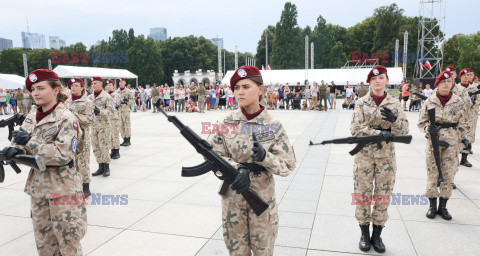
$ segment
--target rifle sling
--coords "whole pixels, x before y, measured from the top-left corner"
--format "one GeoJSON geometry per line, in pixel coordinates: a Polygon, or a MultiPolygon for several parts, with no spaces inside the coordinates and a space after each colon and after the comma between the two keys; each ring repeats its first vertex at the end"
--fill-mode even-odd
{"type": "Polygon", "coordinates": [[[456,129],[458,127],[458,123],[435,123],[436,126],[438,126],[443,129],[452,128],[456,129]]]}
{"type": "Polygon", "coordinates": [[[75,167],[74,166],[74,162],[72,159],[70,162],[64,165],[58,166],[50,165],[46,165],[46,168],[51,168],[58,167],[67,166],[67,165],[71,168],[75,167]]]}

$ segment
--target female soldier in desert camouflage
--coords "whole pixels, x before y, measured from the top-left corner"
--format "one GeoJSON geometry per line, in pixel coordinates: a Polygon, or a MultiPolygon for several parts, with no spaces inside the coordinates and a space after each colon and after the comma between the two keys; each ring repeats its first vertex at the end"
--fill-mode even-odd
{"type": "Polygon", "coordinates": [[[351,127],[351,132],[353,136],[382,135],[385,141],[381,143],[381,149],[376,145],[368,145],[355,155],[353,176],[354,180],[354,192],[352,196],[356,206],[355,214],[361,229],[361,236],[359,247],[362,251],[369,251],[371,244],[376,252],[385,252],[385,247],[380,236],[383,228],[388,218],[387,210],[391,200],[391,194],[394,188],[396,173],[396,162],[394,145],[390,141],[394,139],[394,135],[406,135],[409,131],[408,122],[399,101],[384,91],[389,81],[386,68],[377,64],[368,74],[367,81],[370,85],[371,92],[358,100],[355,106],[351,127]],[[373,232],[371,238],[369,231],[370,222],[373,222],[373,232]]]}
{"type": "Polygon", "coordinates": [[[240,173],[222,197],[222,216],[224,240],[230,255],[247,256],[253,251],[254,255],[273,255],[274,243],[278,230],[278,208],[275,197],[275,187],[273,175],[287,176],[295,169],[295,158],[292,146],[281,123],[270,114],[260,103],[265,89],[260,71],[256,67],[250,66],[243,66],[236,70],[230,81],[231,88],[234,93],[238,103],[241,108],[232,112],[218,122],[218,127],[231,127],[228,132],[212,132],[208,140],[215,150],[237,169],[240,173]],[[257,217],[240,193],[249,187],[270,204],[270,208],[257,217]]]}
{"type": "Polygon", "coordinates": [[[80,242],[86,232],[86,209],[82,202],[83,195],[82,188],[82,176],[73,165],[79,139],[82,135],[74,114],[68,110],[63,102],[67,99],[67,96],[61,93],[61,84],[57,74],[51,70],[43,69],[36,69],[26,79],[26,87],[31,92],[37,106],[36,111],[32,111],[28,114],[19,131],[14,131],[12,146],[4,149],[3,153],[8,159],[21,153],[40,156],[47,168],[43,171],[31,169],[26,182],[25,191],[31,198],[31,215],[38,254],[42,256],[61,255],[83,255],[80,242]]]}
{"type": "Polygon", "coordinates": [[[458,170],[458,154],[461,146],[471,150],[471,145],[468,139],[468,121],[467,106],[462,98],[451,91],[454,85],[453,77],[451,73],[445,70],[437,77],[435,84],[437,88],[436,93],[432,94],[425,102],[421,111],[418,126],[421,132],[426,133],[429,139],[427,143],[426,154],[427,180],[426,193],[431,203],[426,216],[432,220],[438,214],[444,219],[451,221],[452,217],[445,206],[452,193],[454,176],[458,170]],[[448,148],[440,147],[440,153],[442,173],[444,180],[437,189],[438,179],[439,175],[434,156],[431,142],[429,132],[438,132],[438,140],[447,142],[449,144],[448,148]],[[429,124],[428,109],[435,108],[435,124],[429,124]],[[441,198],[437,210],[437,198],[441,198]]]}
{"type": "Polygon", "coordinates": [[[93,121],[93,103],[88,97],[85,92],[86,91],[84,81],[79,78],[71,78],[67,83],[68,88],[71,90],[71,96],[67,99],[66,104],[68,108],[76,117],[79,122],[83,134],[82,138],[79,138],[79,143],[83,144],[83,150],[77,154],[75,165],[78,171],[82,174],[83,182],[83,191],[86,196],[92,195],[89,189],[90,177],[90,127],[93,121]]]}

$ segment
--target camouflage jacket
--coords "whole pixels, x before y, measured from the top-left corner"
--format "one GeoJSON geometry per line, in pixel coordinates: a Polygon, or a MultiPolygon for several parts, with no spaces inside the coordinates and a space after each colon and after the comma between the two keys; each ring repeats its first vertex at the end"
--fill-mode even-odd
{"type": "Polygon", "coordinates": [[[19,145],[12,142],[13,146],[23,149],[29,155],[39,155],[47,167],[45,171],[31,169],[26,182],[25,191],[28,195],[39,198],[44,197],[48,198],[57,197],[56,195],[70,195],[82,193],[82,178],[73,165],[68,164],[73,163],[77,149],[78,138],[82,136],[82,133],[77,122],[75,115],[67,109],[63,103],[59,103],[54,111],[37,123],[35,111],[30,112],[23,123],[22,128],[32,136],[26,145],[19,145]]]}
{"type": "Polygon", "coordinates": [[[88,97],[85,93],[82,97],[74,101],[73,102],[71,97],[69,97],[65,103],[68,109],[74,114],[78,121],[83,132],[91,126],[93,122],[93,103],[88,97]]]}
{"type": "Polygon", "coordinates": [[[199,85],[198,90],[198,96],[199,100],[200,98],[205,99],[206,91],[205,87],[203,85],[199,85]]]}
{"type": "Polygon", "coordinates": [[[468,120],[467,109],[462,99],[458,95],[453,94],[450,100],[443,107],[436,93],[434,93],[425,101],[420,114],[418,125],[418,127],[422,133],[427,133],[426,138],[430,137],[427,129],[429,124],[430,124],[427,110],[434,107],[436,116],[435,121],[437,123],[457,123],[458,125],[457,129],[451,128],[442,128],[439,133],[439,139],[445,141],[450,144],[450,146],[458,145],[462,139],[466,138],[469,129],[468,120]]]}
{"type": "MultiPolygon", "coordinates": [[[[468,109],[471,107],[472,103],[471,99],[468,94],[468,90],[459,83],[459,84],[454,85],[452,89],[451,88],[452,93],[458,95],[464,102],[467,106],[467,110],[468,109]]],[[[435,95],[438,90],[438,88],[436,88],[432,94],[433,95],[434,93],[435,95]]]]}
{"type": "Polygon", "coordinates": [[[321,85],[323,84],[319,85],[318,90],[319,90],[318,95],[321,96],[325,96],[327,93],[328,85],[325,84],[321,85]]]}
{"type": "MultiPolygon", "coordinates": [[[[480,94],[478,94],[471,97],[475,102],[475,104],[474,105],[472,101],[472,105],[470,107],[470,111],[478,116],[479,112],[480,100],[480,94]]],[[[473,83],[472,85],[471,83],[467,89],[467,96],[468,94],[469,93],[473,93],[479,90],[478,85],[479,84],[473,83]]]]}
{"type": "Polygon", "coordinates": [[[21,90],[17,90],[19,91],[16,91],[14,99],[17,100],[17,104],[23,105],[24,94],[23,93],[21,90]]]}
{"type": "Polygon", "coordinates": [[[122,103],[125,98],[128,99],[128,104],[120,104],[120,106],[119,110],[123,112],[129,112],[131,111],[130,106],[134,103],[134,99],[130,90],[126,88],[122,91],[120,88],[115,91],[120,95],[121,101],[122,103]]]}
{"type": "Polygon", "coordinates": [[[112,116],[111,116],[113,120],[120,120],[120,112],[119,114],[121,103],[121,98],[117,91],[114,91],[110,94],[109,94],[112,98],[112,116]]]}
{"type": "MultiPolygon", "coordinates": [[[[356,102],[352,120],[351,123],[351,134],[354,136],[361,136],[376,135],[380,133],[382,129],[391,129],[391,132],[397,135],[405,135],[409,133],[408,121],[398,100],[394,98],[389,94],[385,98],[378,107],[370,94],[368,94],[361,98],[356,102]],[[396,115],[397,119],[394,123],[388,121],[382,120],[382,116],[380,111],[382,106],[388,107],[396,115]]],[[[394,143],[389,143],[381,142],[382,149],[379,149],[377,145],[368,145],[361,150],[359,154],[366,157],[379,158],[394,157],[395,155],[394,143]]]]}
{"type": "Polygon", "coordinates": [[[358,98],[360,98],[364,96],[368,93],[368,88],[365,86],[363,85],[359,87],[357,92],[358,94],[358,98]]]}
{"type": "Polygon", "coordinates": [[[208,138],[208,142],[212,145],[214,150],[227,160],[231,165],[238,168],[241,162],[252,163],[251,157],[253,144],[252,133],[253,132],[266,151],[266,156],[264,160],[256,163],[266,168],[267,173],[262,172],[260,176],[255,176],[251,172],[251,188],[262,196],[262,191],[274,184],[273,174],[279,175],[284,177],[289,175],[295,168],[295,155],[285,130],[280,122],[268,113],[266,109],[253,119],[248,121],[240,109],[232,112],[218,122],[218,126],[223,128],[218,132],[212,132],[208,138]],[[222,129],[226,127],[227,132],[222,129]]]}
{"type": "Polygon", "coordinates": [[[158,87],[153,87],[151,91],[151,94],[152,98],[157,97],[158,99],[159,95],[159,91],[158,87]]]}
{"type": "Polygon", "coordinates": [[[94,129],[98,128],[102,128],[108,125],[109,125],[109,121],[112,114],[114,104],[111,96],[106,92],[102,90],[102,92],[95,98],[94,94],[89,95],[89,100],[93,101],[93,105],[100,109],[100,113],[98,116],[94,114],[94,118],[92,128],[94,129]]]}

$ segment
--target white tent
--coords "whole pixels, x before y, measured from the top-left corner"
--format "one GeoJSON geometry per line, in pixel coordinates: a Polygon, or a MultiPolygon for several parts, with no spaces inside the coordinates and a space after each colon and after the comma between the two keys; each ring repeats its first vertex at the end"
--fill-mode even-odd
{"type": "MultiPolygon", "coordinates": [[[[305,69],[277,70],[261,70],[263,80],[265,85],[278,83],[281,84],[289,83],[290,86],[296,85],[298,81],[302,86],[308,78],[309,84],[315,81],[319,83],[323,80],[329,83],[333,80],[336,85],[346,85],[347,80],[351,84],[356,84],[364,81],[364,83],[371,68],[360,68],[356,69],[308,69],[308,77],[306,80],[306,74],[305,69]]],[[[389,77],[389,84],[393,85],[396,84],[400,84],[403,79],[403,75],[402,68],[396,67],[398,68],[387,68],[387,72],[389,77]]],[[[225,75],[222,81],[223,84],[230,85],[230,79],[234,72],[230,70],[225,75]]]]}
{"type": "Polygon", "coordinates": [[[25,85],[25,78],[17,75],[11,74],[0,74],[0,88],[5,89],[11,89],[11,90],[15,89],[15,90],[19,88],[23,89],[25,85]]]}
{"type": "Polygon", "coordinates": [[[122,78],[131,79],[135,79],[138,87],[138,76],[129,71],[125,69],[113,69],[92,67],[70,66],[63,65],[59,65],[53,69],[59,76],[61,78],[70,78],[74,77],[83,78],[89,78],[94,76],[98,76],[104,79],[117,79],[122,78]]]}

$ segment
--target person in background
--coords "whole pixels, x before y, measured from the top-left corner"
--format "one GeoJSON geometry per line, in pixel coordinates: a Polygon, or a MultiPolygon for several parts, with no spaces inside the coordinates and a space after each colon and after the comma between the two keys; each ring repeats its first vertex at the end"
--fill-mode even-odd
{"type": "Polygon", "coordinates": [[[179,85],[178,88],[178,110],[179,112],[183,112],[185,107],[185,90],[183,86],[184,85],[179,85]]]}
{"type": "Polygon", "coordinates": [[[1,87],[0,89],[0,115],[6,115],[7,113],[7,105],[6,100],[7,94],[1,87]]]}
{"type": "Polygon", "coordinates": [[[408,111],[406,109],[406,104],[409,99],[410,94],[409,89],[410,82],[407,80],[402,87],[402,93],[403,105],[404,111],[408,111]]]}

